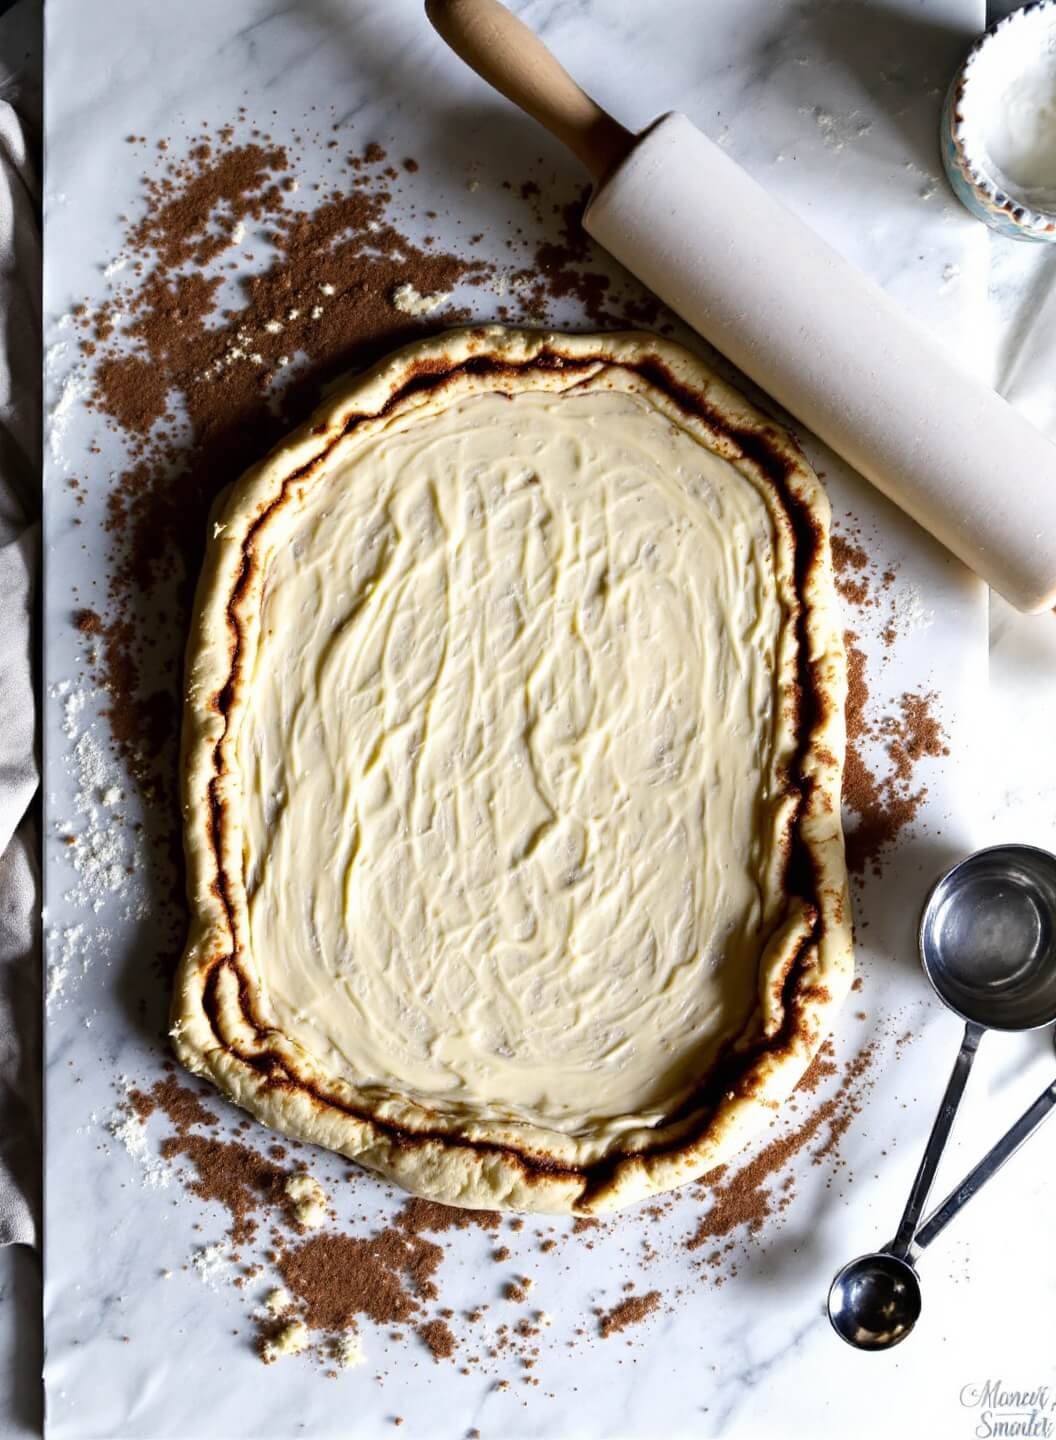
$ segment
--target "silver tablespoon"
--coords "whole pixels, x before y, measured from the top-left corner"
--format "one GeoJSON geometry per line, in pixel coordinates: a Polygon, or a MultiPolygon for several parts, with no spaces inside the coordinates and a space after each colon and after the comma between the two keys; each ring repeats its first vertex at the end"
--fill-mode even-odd
{"type": "MultiPolygon", "coordinates": [[[[981,1038],[987,1029],[1021,1031],[1039,1028],[1056,1020],[1056,856],[1034,847],[1013,845],[982,849],[947,872],[933,888],[925,904],[919,930],[920,953],[925,973],[942,1002],[966,1021],[964,1037],[894,1240],[884,1250],[858,1257],[839,1270],[829,1291],[828,1317],[841,1338],[860,1349],[881,1350],[899,1343],[912,1329],[922,1309],[919,1280],[909,1258],[915,1234],[981,1038]]],[[[929,1243],[1049,1111],[1043,1095],[1004,1139],[1011,1145],[986,1174],[988,1156],[964,1182],[976,1181],[958,1204],[955,1191],[922,1229],[917,1245],[929,1243]]]]}
{"type": "Polygon", "coordinates": [[[921,1311],[921,1293],[914,1252],[925,1249],[1056,1108],[1056,1084],[1055,1080],[986,1154],[953,1191],[936,1208],[915,1234],[905,1260],[898,1260],[887,1250],[852,1262],[838,1273],[829,1296],[829,1312],[833,1325],[845,1339],[845,1330],[854,1327],[856,1336],[869,1333],[873,1340],[864,1346],[859,1338],[850,1340],[860,1348],[879,1349],[895,1344],[912,1329],[921,1311]],[[881,1337],[889,1333],[898,1337],[885,1341],[881,1337]]]}

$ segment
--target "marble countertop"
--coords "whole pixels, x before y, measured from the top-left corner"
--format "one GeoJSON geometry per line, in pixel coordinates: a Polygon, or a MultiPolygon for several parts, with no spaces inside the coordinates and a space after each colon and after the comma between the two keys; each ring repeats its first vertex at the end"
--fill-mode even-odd
{"type": "MultiPolygon", "coordinates": [[[[262,1369],[245,1338],[252,1296],[204,1284],[188,1258],[222,1234],[223,1217],[177,1190],[143,1185],[148,1173],[106,1134],[120,1073],[139,1083],[157,1074],[158,1047],[127,1021],[130,986],[149,1009],[159,1004],[129,963],[150,941],[150,924],[105,914],[109,945],[49,1016],[49,1433],[55,1436],[330,1435],[400,1434],[510,1436],[798,1436],[980,1433],[979,1393],[989,1380],[1023,1390],[1056,1382],[1045,1316],[1056,1301],[1056,1265],[1038,1241],[1048,1233],[1053,1135],[1042,1135],[923,1261],[926,1313],[914,1338],[888,1357],[859,1356],[829,1332],[822,1309],[829,1277],[840,1261],[886,1238],[897,1218],[957,1044],[958,1024],[933,1003],[913,959],[912,924],[926,880],[947,859],[983,842],[1015,838],[1053,847],[1056,764],[1048,734],[1056,691],[1056,624],[989,606],[981,586],[812,443],[842,522],[853,512],[875,561],[897,568],[900,605],[927,604],[927,621],[885,662],[878,642],[881,615],[855,614],[877,695],[936,688],[952,754],[920,772],[929,794],[892,860],[855,892],[864,987],[836,1041],[840,1075],[870,1043],[872,1067],[832,1163],[795,1163],[796,1202],[757,1238],[735,1235],[735,1271],[718,1287],[693,1269],[681,1240],[704,1207],[687,1193],[660,1219],[628,1213],[587,1251],[563,1239],[553,1265],[511,1237],[555,1323],[540,1346],[537,1390],[496,1391],[493,1376],[459,1373],[367,1329],[367,1365],[330,1381],[303,1358],[262,1369]],[[664,1296],[660,1312],[623,1341],[568,1343],[628,1283],[664,1296]]],[[[1043,298],[1053,289],[1055,253],[995,239],[963,215],[942,184],[934,139],[943,86],[982,20],[982,0],[906,0],[886,5],[838,0],[710,0],[671,0],[661,28],[616,0],[557,5],[535,0],[518,7],[602,101],[634,125],[671,106],[684,109],[762,180],[941,333],[1052,435],[1056,426],[1043,298]]],[[[179,113],[218,126],[249,93],[266,96],[271,129],[295,126],[318,95],[332,96],[362,142],[379,137],[422,157],[426,174],[500,176],[510,148],[542,149],[564,180],[569,168],[551,145],[513,124],[433,41],[413,0],[379,6],[237,0],[219,18],[205,0],[145,13],[136,0],[113,0],[90,16],[75,0],[52,0],[50,16],[45,339],[60,347],[70,306],[100,292],[120,233],[113,217],[135,199],[119,141],[130,131],[166,134],[179,113]],[[103,45],[105,74],[83,65],[83,54],[103,45]]],[[[1051,1042],[1038,1036],[988,1039],[937,1195],[1047,1082],[1053,1071],[1051,1042]]],[[[48,633],[69,613],[70,507],[57,485],[77,448],[99,439],[68,352],[52,351],[48,633]]],[[[32,1260],[0,1255],[0,1362],[24,1375],[33,1362],[25,1296],[33,1289],[32,1260]]],[[[455,1308],[477,1300],[487,1249],[477,1235],[452,1240],[443,1302],[455,1308]]],[[[49,849],[49,926],[101,923],[67,905],[68,857],[49,849]]],[[[338,1199],[339,1210],[381,1224],[399,1202],[366,1179],[338,1199]]],[[[71,739],[49,718],[49,810],[54,817],[68,798],[61,764],[71,739]]],[[[50,643],[47,681],[59,684],[77,665],[74,646],[50,643]]],[[[24,1396],[0,1433],[35,1434],[31,1402],[24,1396]]],[[[344,1167],[315,1156],[311,1165],[336,1195],[344,1167]]],[[[487,183],[466,202],[487,217],[487,183]]],[[[119,463],[105,435],[100,466],[119,463]]]]}
{"type": "MultiPolygon", "coordinates": [[[[998,597],[991,597],[990,614],[987,738],[990,754],[986,839],[1015,838],[1051,849],[1056,848],[1056,748],[1052,743],[1052,717],[1056,703],[1056,627],[1048,617],[1021,617],[998,597]]],[[[989,311],[993,384],[1040,429],[1056,441],[1056,246],[1022,244],[991,236],[989,311]]]]}

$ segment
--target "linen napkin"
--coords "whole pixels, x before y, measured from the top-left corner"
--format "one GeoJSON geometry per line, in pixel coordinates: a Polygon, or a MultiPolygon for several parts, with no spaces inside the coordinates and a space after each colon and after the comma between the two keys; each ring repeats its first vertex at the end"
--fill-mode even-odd
{"type": "Polygon", "coordinates": [[[41,272],[39,163],[41,123],[40,10],[35,0],[24,0],[0,18],[0,1244],[36,1242],[40,1187],[40,1041],[41,1019],[40,886],[36,795],[39,779],[35,697],[37,580],[39,569],[41,485],[41,272]]]}

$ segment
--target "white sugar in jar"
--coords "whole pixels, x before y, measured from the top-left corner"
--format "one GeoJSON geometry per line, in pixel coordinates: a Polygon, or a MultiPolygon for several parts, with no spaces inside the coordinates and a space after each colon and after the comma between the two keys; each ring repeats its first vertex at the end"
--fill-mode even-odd
{"type": "Polygon", "coordinates": [[[1023,239],[1056,240],[1056,0],[1043,0],[1009,15],[976,43],[950,89],[944,116],[944,160],[953,187],[966,206],[996,229],[1023,239]]]}

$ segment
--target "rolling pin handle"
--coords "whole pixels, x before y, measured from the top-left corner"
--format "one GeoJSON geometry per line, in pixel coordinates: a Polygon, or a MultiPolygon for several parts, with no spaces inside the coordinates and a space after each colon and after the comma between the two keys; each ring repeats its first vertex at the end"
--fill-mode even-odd
{"type": "Polygon", "coordinates": [[[426,0],[426,15],[441,37],[479,76],[547,129],[576,155],[595,180],[601,180],[630,150],[636,137],[590,98],[574,81],[540,40],[497,0],[426,0]]]}

